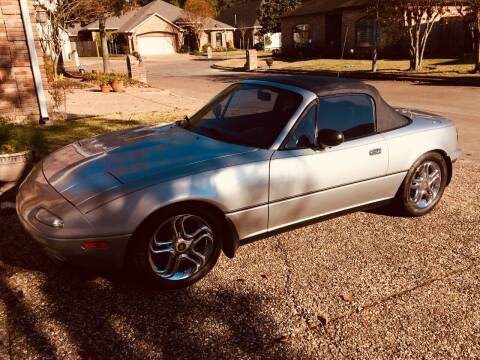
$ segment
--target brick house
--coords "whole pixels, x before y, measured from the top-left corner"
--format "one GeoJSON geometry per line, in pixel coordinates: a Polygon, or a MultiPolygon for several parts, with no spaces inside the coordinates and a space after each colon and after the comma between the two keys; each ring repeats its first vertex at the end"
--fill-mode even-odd
{"type": "Polygon", "coordinates": [[[42,119],[47,121],[48,115],[46,109],[43,86],[47,85],[43,62],[43,58],[36,28],[36,15],[31,1],[21,0],[0,0],[0,117],[10,121],[23,121],[28,120],[37,121],[42,119]],[[30,28],[24,27],[30,18],[30,28]]]}
{"type": "MultiPolygon", "coordinates": [[[[315,53],[327,57],[339,57],[345,46],[345,57],[367,58],[371,56],[376,34],[376,21],[368,12],[368,7],[372,4],[372,0],[312,0],[284,15],[281,20],[282,38],[282,46],[283,50],[300,49],[310,49],[315,53]]],[[[451,16],[445,17],[436,24],[430,38],[426,53],[430,55],[442,56],[447,55],[461,55],[469,51],[472,41],[468,39],[469,34],[461,18],[452,6],[451,16]]],[[[398,33],[389,32],[382,28],[379,33],[379,51],[390,56],[404,56],[408,54],[408,46],[398,33]]]]}

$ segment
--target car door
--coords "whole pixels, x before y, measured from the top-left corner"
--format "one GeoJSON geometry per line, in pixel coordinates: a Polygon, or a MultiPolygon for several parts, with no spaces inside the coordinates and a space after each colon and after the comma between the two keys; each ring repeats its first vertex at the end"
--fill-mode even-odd
{"type": "Polygon", "coordinates": [[[374,99],[364,94],[343,95],[323,97],[317,102],[308,107],[289,136],[280,149],[273,154],[270,166],[269,231],[278,228],[386,198],[389,193],[384,181],[388,165],[388,149],[385,141],[381,135],[376,133],[376,117],[374,99]],[[333,129],[343,132],[346,141],[338,146],[321,149],[309,145],[314,143],[315,133],[324,129],[333,129]]]}

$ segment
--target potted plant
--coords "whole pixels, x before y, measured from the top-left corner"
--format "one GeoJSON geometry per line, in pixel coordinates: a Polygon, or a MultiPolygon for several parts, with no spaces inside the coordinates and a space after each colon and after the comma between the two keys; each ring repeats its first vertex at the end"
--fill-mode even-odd
{"type": "Polygon", "coordinates": [[[106,93],[110,92],[111,87],[110,86],[110,79],[105,75],[100,75],[97,77],[97,81],[100,87],[100,89],[102,93],[106,93]]]}
{"type": "Polygon", "coordinates": [[[115,76],[110,83],[111,86],[114,92],[123,92],[125,91],[124,82],[122,78],[118,76],[115,76]]]}
{"type": "Polygon", "coordinates": [[[273,67],[274,60],[272,58],[268,58],[265,60],[267,65],[271,70],[272,65],[273,67]]]}
{"type": "Polygon", "coordinates": [[[39,141],[33,138],[36,136],[32,130],[34,126],[24,126],[6,123],[5,121],[0,120],[0,196],[18,183],[21,179],[28,165],[31,158],[31,145],[39,141]]]}

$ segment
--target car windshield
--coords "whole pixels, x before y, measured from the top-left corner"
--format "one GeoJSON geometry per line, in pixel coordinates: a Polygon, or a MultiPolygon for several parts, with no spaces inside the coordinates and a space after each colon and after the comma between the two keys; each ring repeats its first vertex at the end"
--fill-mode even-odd
{"type": "Polygon", "coordinates": [[[301,95],[281,89],[253,84],[237,84],[229,87],[218,95],[204,107],[189,119],[186,128],[194,132],[225,142],[241,145],[266,149],[270,148],[288,121],[300,105],[302,99],[301,95]]]}

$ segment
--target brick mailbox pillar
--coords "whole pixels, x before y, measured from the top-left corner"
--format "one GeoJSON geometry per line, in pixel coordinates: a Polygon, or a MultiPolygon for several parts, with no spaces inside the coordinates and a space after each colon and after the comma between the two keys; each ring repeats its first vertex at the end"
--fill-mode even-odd
{"type": "MultiPolygon", "coordinates": [[[[0,0],[0,118],[15,122],[29,120],[38,121],[40,117],[40,110],[30,58],[20,4],[20,0],[0,0]]],[[[47,84],[43,63],[43,54],[39,42],[36,24],[36,18],[33,7],[32,1],[28,1],[28,8],[30,15],[36,51],[39,63],[42,84],[45,88],[47,84]]]]}
{"type": "Polygon", "coordinates": [[[247,71],[253,71],[257,70],[258,65],[257,60],[257,51],[253,49],[249,49],[248,51],[247,49],[247,59],[246,63],[245,68],[247,71]]]}
{"type": "Polygon", "coordinates": [[[136,80],[147,83],[147,77],[145,65],[143,61],[139,61],[135,56],[131,55],[127,55],[126,59],[127,63],[128,76],[133,79],[136,80]]]}

